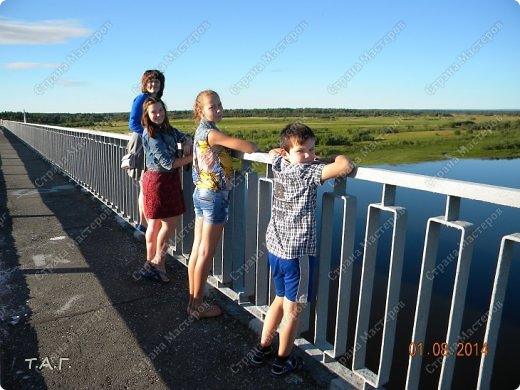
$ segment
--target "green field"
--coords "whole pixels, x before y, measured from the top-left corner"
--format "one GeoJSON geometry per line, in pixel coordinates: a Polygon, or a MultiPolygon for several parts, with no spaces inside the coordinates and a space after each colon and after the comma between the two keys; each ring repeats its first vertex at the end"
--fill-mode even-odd
{"type": "MultiPolygon", "coordinates": [[[[329,118],[307,117],[287,117],[273,118],[269,117],[225,118],[219,124],[219,128],[227,134],[257,142],[262,152],[277,146],[278,132],[288,123],[298,121],[306,124],[313,129],[318,138],[317,151],[320,156],[326,157],[338,154],[345,154],[359,165],[396,164],[438,160],[449,158],[509,158],[520,157],[520,114],[499,113],[486,115],[482,114],[418,115],[395,115],[334,117],[329,118]]],[[[193,134],[197,124],[191,119],[176,119],[174,114],[170,114],[170,121],[173,126],[186,133],[193,134]]],[[[96,130],[128,133],[127,121],[97,124],[96,130]]]]}

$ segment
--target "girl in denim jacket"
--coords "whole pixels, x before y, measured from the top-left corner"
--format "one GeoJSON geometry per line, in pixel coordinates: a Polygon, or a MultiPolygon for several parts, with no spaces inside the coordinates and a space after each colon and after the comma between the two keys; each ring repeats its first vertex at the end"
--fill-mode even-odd
{"type": "MultiPolygon", "coordinates": [[[[143,164],[140,168],[135,170],[135,180],[139,182],[138,210],[139,214],[139,220],[136,226],[137,232],[146,233],[147,223],[144,213],[144,199],[142,189],[142,182],[141,182],[144,165],[142,161],[144,161],[142,147],[142,136],[144,129],[141,123],[143,111],[143,102],[149,97],[154,97],[161,98],[165,87],[165,76],[160,70],[146,70],[141,78],[141,92],[133,101],[130,113],[129,124],[129,129],[133,132],[131,142],[136,143],[137,155],[137,161],[141,164],[143,164]]],[[[138,238],[142,237],[141,233],[137,235],[138,238]]]]}
{"type": "Polygon", "coordinates": [[[148,227],[146,233],[147,261],[140,273],[142,277],[154,279],[164,283],[169,282],[165,267],[165,257],[166,247],[175,230],[175,217],[184,213],[185,209],[179,172],[179,167],[188,164],[192,161],[192,142],[190,137],[171,127],[168,120],[165,104],[158,98],[150,97],[143,103],[143,111],[142,124],[145,129],[143,133],[143,144],[145,152],[145,163],[146,169],[143,175],[144,213],[148,221],[148,227]],[[177,157],[177,143],[183,143],[184,157],[177,157]]]}

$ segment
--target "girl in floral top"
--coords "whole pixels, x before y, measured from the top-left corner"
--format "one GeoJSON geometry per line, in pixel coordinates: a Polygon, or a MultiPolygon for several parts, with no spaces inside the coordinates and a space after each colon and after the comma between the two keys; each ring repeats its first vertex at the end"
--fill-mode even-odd
{"type": "Polygon", "coordinates": [[[224,224],[228,216],[229,192],[232,188],[232,165],[230,149],[246,153],[254,153],[257,149],[255,143],[227,136],[215,126],[222,118],[222,105],[218,94],[210,90],[204,90],[198,94],[194,106],[194,119],[200,122],[194,137],[193,180],[195,187],[193,198],[195,213],[195,228],[193,245],[188,265],[189,285],[189,301],[187,310],[189,315],[197,319],[217,316],[221,314],[221,309],[216,305],[203,305],[203,294],[206,281],[217,244],[222,234],[224,224]]]}

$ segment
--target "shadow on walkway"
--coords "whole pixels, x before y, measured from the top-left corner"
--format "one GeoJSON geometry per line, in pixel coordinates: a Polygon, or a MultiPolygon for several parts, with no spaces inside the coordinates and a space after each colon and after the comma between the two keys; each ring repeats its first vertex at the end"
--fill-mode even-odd
{"type": "Polygon", "coordinates": [[[145,244],[135,240],[129,227],[121,222],[110,209],[60,175],[8,131],[0,135],[0,216],[1,220],[0,305],[2,340],[1,380],[3,388],[131,388],[135,389],[194,388],[320,388],[307,370],[277,380],[270,376],[268,366],[255,370],[244,365],[244,358],[257,342],[257,335],[245,326],[244,321],[229,314],[237,307],[212,290],[211,297],[223,305],[225,313],[218,318],[193,322],[186,316],[187,294],[187,269],[170,257],[166,264],[172,283],[161,285],[145,280],[137,280],[132,276],[145,260],[145,244]]]}

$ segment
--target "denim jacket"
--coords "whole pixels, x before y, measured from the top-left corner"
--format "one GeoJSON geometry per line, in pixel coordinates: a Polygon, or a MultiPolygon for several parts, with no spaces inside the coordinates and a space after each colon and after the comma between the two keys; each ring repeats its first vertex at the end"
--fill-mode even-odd
{"type": "Polygon", "coordinates": [[[146,169],[151,171],[168,172],[172,171],[172,167],[174,162],[177,157],[177,143],[185,141],[189,136],[180,132],[175,128],[173,128],[173,133],[161,131],[156,132],[156,137],[152,139],[146,128],[143,133],[143,144],[145,151],[145,161],[146,169]]]}

